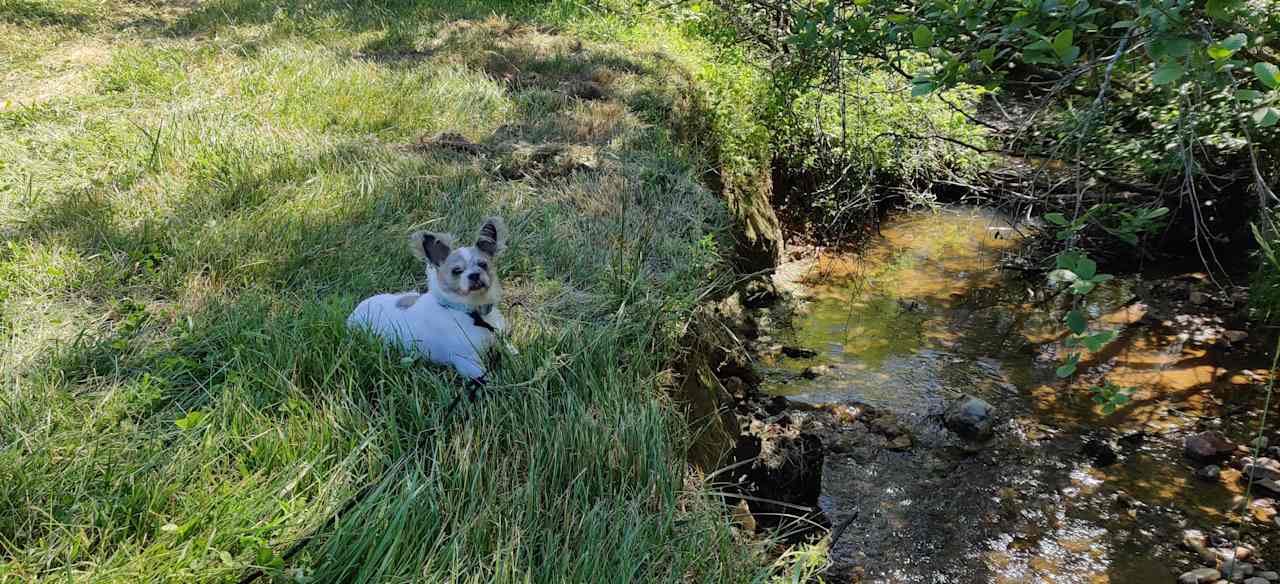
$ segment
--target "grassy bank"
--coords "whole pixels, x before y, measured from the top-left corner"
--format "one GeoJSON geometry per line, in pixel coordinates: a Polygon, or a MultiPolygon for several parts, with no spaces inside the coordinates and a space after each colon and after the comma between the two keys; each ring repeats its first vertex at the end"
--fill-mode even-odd
{"type": "Polygon", "coordinates": [[[250,566],[265,566],[276,581],[744,581],[766,575],[700,487],[684,478],[684,425],[661,390],[682,317],[723,273],[729,218],[706,183],[707,101],[699,82],[713,69],[687,40],[658,25],[619,21],[556,4],[284,2],[217,0],[186,4],[93,0],[0,0],[0,488],[0,581],[234,581],[250,566]],[[342,320],[358,299],[375,292],[415,288],[424,280],[403,239],[412,228],[451,230],[468,237],[484,214],[505,215],[514,237],[501,267],[521,355],[504,360],[488,398],[460,424],[439,419],[460,381],[451,372],[410,362],[344,330],[342,320]],[[280,554],[370,481],[378,485],[370,497],[287,565],[280,554]],[[463,148],[422,140],[441,132],[461,134],[463,148]],[[624,49],[666,34],[663,50],[624,49]]]}

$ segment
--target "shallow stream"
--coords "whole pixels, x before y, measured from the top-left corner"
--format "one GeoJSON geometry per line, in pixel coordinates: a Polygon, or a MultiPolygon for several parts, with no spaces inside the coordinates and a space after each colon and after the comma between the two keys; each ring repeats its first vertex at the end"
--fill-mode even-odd
{"type": "MultiPolygon", "coordinates": [[[[1083,361],[1082,375],[1068,383],[1053,376],[1060,354],[1062,296],[998,267],[1001,256],[1019,247],[1018,229],[993,212],[963,208],[901,214],[887,223],[876,240],[856,256],[826,257],[785,266],[778,275],[808,301],[789,330],[776,333],[782,344],[814,349],[816,357],[795,359],[773,352],[763,357],[766,392],[813,404],[862,404],[893,412],[910,431],[914,443],[909,449],[858,448],[825,457],[820,505],[834,525],[855,512],[859,514],[832,550],[838,576],[866,582],[989,582],[1126,583],[1171,582],[1198,563],[1178,546],[1183,528],[1216,529],[1226,523],[1243,490],[1229,468],[1218,481],[1199,481],[1181,451],[1183,435],[1210,427],[1243,440],[1256,420],[1266,362],[1245,348],[1224,346],[1222,320],[1184,302],[1147,302],[1153,286],[1134,277],[1117,279],[1089,296],[1088,311],[1103,325],[1121,330],[1120,338],[1083,361]],[[999,420],[995,438],[984,444],[966,443],[941,426],[941,414],[947,403],[965,393],[993,404],[999,420]],[[1107,416],[1091,401],[1088,387],[1103,378],[1134,389],[1133,401],[1107,416]]],[[[1175,295],[1202,284],[1202,275],[1190,274],[1166,281],[1175,295]]]]}

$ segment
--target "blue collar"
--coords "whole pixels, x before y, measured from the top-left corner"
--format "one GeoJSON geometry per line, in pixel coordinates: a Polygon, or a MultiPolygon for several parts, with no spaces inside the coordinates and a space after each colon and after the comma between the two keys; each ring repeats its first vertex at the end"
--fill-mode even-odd
{"type": "Polygon", "coordinates": [[[474,305],[469,305],[450,301],[438,296],[436,298],[439,304],[444,307],[453,310],[467,314],[476,314],[480,316],[486,316],[494,309],[494,304],[474,305]]]}

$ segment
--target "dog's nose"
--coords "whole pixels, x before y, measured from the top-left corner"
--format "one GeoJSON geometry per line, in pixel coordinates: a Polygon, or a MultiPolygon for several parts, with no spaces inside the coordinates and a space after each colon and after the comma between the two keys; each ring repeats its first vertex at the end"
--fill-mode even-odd
{"type": "Polygon", "coordinates": [[[469,274],[469,280],[473,283],[481,283],[481,274],[477,272],[469,274]]]}

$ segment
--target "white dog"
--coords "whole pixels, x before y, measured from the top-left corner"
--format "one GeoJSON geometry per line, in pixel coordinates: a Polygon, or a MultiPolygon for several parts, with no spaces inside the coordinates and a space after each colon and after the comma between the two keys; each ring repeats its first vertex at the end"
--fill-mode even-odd
{"type": "Polygon", "coordinates": [[[508,327],[498,307],[501,291],[494,263],[506,244],[506,227],[499,217],[490,217],[482,224],[474,246],[454,249],[451,235],[418,231],[409,236],[413,254],[426,261],[429,286],[427,294],[407,293],[376,295],[361,302],[346,321],[349,328],[366,328],[389,343],[395,343],[436,363],[450,365],[469,379],[482,382],[485,374],[484,357],[508,327]]]}

